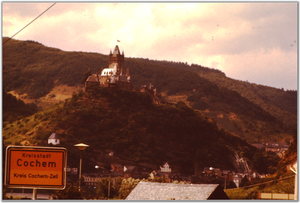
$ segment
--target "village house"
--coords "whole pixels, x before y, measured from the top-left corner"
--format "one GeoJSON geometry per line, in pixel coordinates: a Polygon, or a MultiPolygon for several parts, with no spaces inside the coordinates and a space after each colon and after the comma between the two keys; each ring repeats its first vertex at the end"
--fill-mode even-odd
{"type": "Polygon", "coordinates": [[[51,134],[48,139],[48,144],[57,145],[61,144],[60,143],[60,139],[58,135],[54,132],[54,133],[51,134]]]}
{"type": "Polygon", "coordinates": [[[78,168],[73,168],[67,167],[66,172],[67,170],[67,173],[73,174],[77,174],[78,172],[78,168]]]}
{"type": "Polygon", "coordinates": [[[222,176],[222,170],[221,172],[220,168],[206,167],[204,167],[203,174],[203,176],[208,176],[213,177],[211,176],[218,177],[222,176]]]}
{"type": "Polygon", "coordinates": [[[84,174],[82,175],[83,179],[83,185],[87,188],[92,188],[96,187],[98,182],[102,177],[101,177],[97,174],[84,174]]]}
{"type": "Polygon", "coordinates": [[[151,173],[154,175],[156,176],[154,177],[164,177],[165,180],[170,183],[174,181],[190,181],[190,177],[182,176],[180,174],[176,169],[175,167],[175,170],[172,170],[172,169],[168,163],[167,161],[163,166],[160,166],[160,168],[157,172],[155,171],[151,173]]]}
{"type": "Polygon", "coordinates": [[[243,176],[242,174],[235,174],[233,178],[233,182],[234,182],[237,188],[239,188],[240,185],[242,180],[243,176]]]}
{"type": "Polygon", "coordinates": [[[254,144],[251,144],[259,149],[264,149],[266,151],[270,151],[276,153],[279,157],[283,157],[285,153],[286,150],[288,149],[289,145],[285,143],[273,142],[267,142],[265,143],[252,143],[254,144]]]}
{"type": "Polygon", "coordinates": [[[202,180],[202,181],[207,183],[215,181],[217,179],[222,179],[220,178],[224,179],[225,177],[225,175],[227,179],[228,179],[227,175],[231,173],[227,172],[226,176],[224,173],[223,175],[223,171],[219,168],[209,167],[204,167],[202,172],[202,176],[200,177],[202,180]]]}
{"type": "Polygon", "coordinates": [[[162,166],[160,166],[160,172],[170,173],[172,171],[168,163],[167,162],[162,166]]]}
{"type": "Polygon", "coordinates": [[[289,145],[288,145],[284,143],[272,142],[267,142],[269,143],[265,143],[265,151],[270,151],[275,152],[278,156],[282,157],[287,149],[288,149],[289,145]]]}
{"type": "Polygon", "coordinates": [[[95,173],[91,173],[89,174],[84,174],[82,175],[83,179],[83,183],[82,187],[89,188],[96,188],[98,183],[101,179],[108,178],[113,187],[115,185],[116,181],[117,178],[121,176],[113,176],[110,174],[101,174],[95,173]]]}

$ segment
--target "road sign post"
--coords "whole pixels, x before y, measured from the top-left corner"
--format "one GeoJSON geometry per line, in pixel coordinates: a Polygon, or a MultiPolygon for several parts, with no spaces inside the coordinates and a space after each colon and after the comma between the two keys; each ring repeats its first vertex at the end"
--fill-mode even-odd
{"type": "Polygon", "coordinates": [[[5,171],[5,185],[9,188],[17,188],[40,189],[48,189],[63,190],[66,186],[66,168],[67,152],[65,148],[61,147],[41,147],[9,146],[6,148],[5,171]]]}

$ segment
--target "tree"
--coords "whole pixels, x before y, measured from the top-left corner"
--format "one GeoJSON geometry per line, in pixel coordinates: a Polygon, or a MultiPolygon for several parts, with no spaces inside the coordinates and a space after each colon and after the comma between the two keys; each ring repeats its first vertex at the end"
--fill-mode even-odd
{"type": "Polygon", "coordinates": [[[139,179],[135,179],[130,177],[131,178],[125,179],[123,179],[121,186],[119,190],[119,198],[121,199],[125,199],[136,186],[140,181],[139,179]]]}
{"type": "Polygon", "coordinates": [[[119,177],[116,177],[114,185],[112,182],[111,177],[107,177],[109,178],[103,178],[98,181],[97,186],[97,191],[96,189],[97,194],[97,198],[100,199],[107,199],[111,198],[118,197],[119,193],[119,190],[121,186],[123,178],[119,177]]]}
{"type": "Polygon", "coordinates": [[[230,181],[228,185],[228,188],[226,189],[235,188],[236,188],[236,184],[232,181],[230,181]]]}
{"type": "Polygon", "coordinates": [[[107,178],[103,178],[98,181],[97,186],[97,199],[108,199],[110,195],[109,193],[110,193],[112,189],[111,178],[111,177],[107,178]]]}
{"type": "Polygon", "coordinates": [[[56,194],[55,199],[83,199],[81,192],[78,191],[78,187],[74,187],[73,184],[69,183],[65,189],[61,191],[57,191],[56,194]]]}
{"type": "Polygon", "coordinates": [[[92,75],[91,70],[90,72],[90,68],[84,75],[84,77],[82,79],[81,83],[84,84],[88,77],[92,75]]]}
{"type": "Polygon", "coordinates": [[[242,179],[241,182],[240,187],[242,187],[246,186],[250,184],[250,180],[249,182],[248,178],[246,174],[242,179]]]}

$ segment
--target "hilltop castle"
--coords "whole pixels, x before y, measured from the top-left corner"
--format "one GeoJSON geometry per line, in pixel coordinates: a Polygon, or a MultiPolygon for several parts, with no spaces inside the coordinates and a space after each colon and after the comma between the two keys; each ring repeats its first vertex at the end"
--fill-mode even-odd
{"type": "MultiPolygon", "coordinates": [[[[124,50],[121,55],[118,45],[116,45],[113,52],[110,51],[109,58],[109,67],[102,70],[100,76],[97,72],[97,74],[93,74],[86,79],[84,89],[85,92],[90,88],[94,86],[108,87],[113,88],[121,88],[130,90],[134,90],[134,89],[130,81],[129,68],[127,68],[125,72],[124,69],[124,50]]],[[[151,82],[149,86],[145,85],[141,86],[139,90],[135,90],[135,91],[146,92],[150,94],[154,103],[156,104],[160,104],[161,102],[161,95],[157,94],[156,91],[156,87],[155,89],[151,82]]]]}
{"type": "Polygon", "coordinates": [[[124,50],[121,55],[118,45],[116,45],[113,52],[110,51],[109,58],[109,67],[102,70],[100,76],[97,72],[97,74],[93,74],[87,78],[86,82],[85,83],[84,91],[87,91],[90,87],[98,85],[104,87],[117,87],[127,89],[133,89],[133,88],[130,82],[129,68],[128,67],[125,73],[124,68],[124,50]]]}

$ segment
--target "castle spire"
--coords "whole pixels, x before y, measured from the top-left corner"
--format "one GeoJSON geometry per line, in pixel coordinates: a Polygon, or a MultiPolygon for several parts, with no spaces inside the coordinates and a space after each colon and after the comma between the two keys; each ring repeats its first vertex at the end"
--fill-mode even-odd
{"type": "Polygon", "coordinates": [[[120,51],[118,45],[116,45],[114,51],[113,50],[113,55],[120,55],[120,51]]]}

